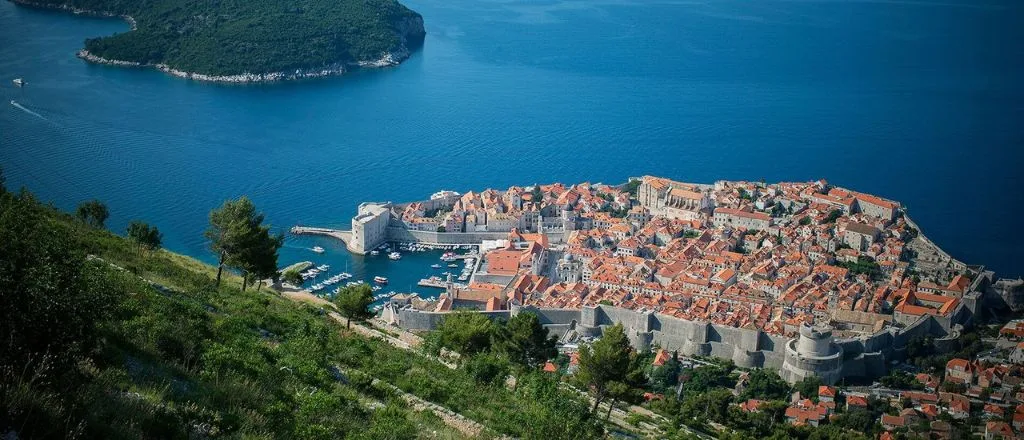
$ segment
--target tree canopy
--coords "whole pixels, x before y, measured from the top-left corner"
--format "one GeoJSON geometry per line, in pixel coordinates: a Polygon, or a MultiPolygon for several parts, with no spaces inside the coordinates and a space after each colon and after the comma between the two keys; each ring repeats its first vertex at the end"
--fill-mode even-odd
{"type": "Polygon", "coordinates": [[[264,215],[256,212],[255,205],[244,196],[236,200],[227,200],[221,207],[209,212],[210,225],[205,234],[211,250],[218,256],[218,269],[216,283],[220,284],[223,269],[226,265],[243,273],[243,291],[250,275],[256,275],[262,278],[275,276],[277,264],[277,253],[284,241],[283,234],[271,235],[269,226],[263,225],[264,215]]]}
{"type": "Polygon", "coordinates": [[[374,315],[368,308],[373,301],[372,289],[366,283],[362,283],[352,286],[347,286],[341,289],[334,299],[334,302],[338,307],[340,314],[348,319],[346,326],[350,327],[352,321],[362,321],[370,318],[374,315]]]}
{"type": "Polygon", "coordinates": [[[127,237],[138,245],[140,249],[155,250],[161,247],[163,234],[157,228],[144,222],[135,220],[129,223],[126,232],[127,237]]]}
{"type": "Polygon", "coordinates": [[[76,213],[79,219],[96,228],[105,228],[105,222],[109,217],[109,211],[105,204],[104,204],[98,200],[89,200],[78,205],[76,213]]]}
{"type": "Polygon", "coordinates": [[[494,338],[494,344],[499,352],[503,352],[511,362],[526,368],[538,368],[550,359],[554,358],[557,354],[555,337],[548,336],[548,332],[542,325],[535,313],[527,312],[521,312],[510,318],[503,326],[499,326],[494,338]]]}
{"type": "Polygon", "coordinates": [[[434,351],[438,351],[442,348],[451,350],[465,356],[471,356],[490,349],[492,338],[496,330],[495,323],[482,314],[464,310],[459,310],[447,315],[439,326],[431,335],[430,343],[434,351]]]}
{"type": "Polygon", "coordinates": [[[133,17],[137,29],[115,35],[85,40],[85,49],[98,57],[148,64],[164,64],[178,70],[213,75],[230,75],[250,73],[292,72],[298,69],[321,68],[335,64],[379,59],[384,53],[401,51],[405,46],[413,48],[422,42],[423,33],[420,15],[394,0],[224,0],[220,1],[174,0],[127,1],[123,0],[34,0],[33,4],[55,7],[66,6],[133,17]]]}
{"type": "Polygon", "coordinates": [[[630,346],[621,322],[603,330],[601,338],[591,344],[580,347],[579,354],[579,368],[576,374],[577,380],[588,388],[594,395],[593,412],[609,395],[621,394],[621,384],[626,382],[633,373],[635,354],[630,346]]]}

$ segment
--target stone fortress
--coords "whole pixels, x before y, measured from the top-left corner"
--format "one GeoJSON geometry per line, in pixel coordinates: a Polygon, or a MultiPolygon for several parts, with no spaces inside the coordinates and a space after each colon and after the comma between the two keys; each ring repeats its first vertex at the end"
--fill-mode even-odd
{"type": "MultiPolygon", "coordinates": [[[[524,311],[536,314],[549,332],[563,343],[573,343],[583,336],[600,337],[603,328],[622,322],[631,343],[638,349],[649,349],[655,346],[687,356],[710,356],[731,360],[739,367],[775,369],[788,382],[793,383],[810,376],[818,376],[825,384],[834,384],[845,378],[874,378],[887,375],[889,362],[905,359],[907,344],[914,338],[931,336],[940,349],[951,350],[957,348],[960,331],[973,320],[982,291],[971,291],[949,321],[928,315],[909,326],[900,328],[891,326],[870,334],[848,338],[836,338],[831,330],[802,325],[798,330],[798,336],[790,339],[749,328],[738,328],[703,322],[688,321],[658,314],[603,305],[578,309],[546,309],[514,305],[508,310],[479,312],[493,319],[506,319],[524,311]]],[[[382,317],[385,321],[408,330],[432,330],[440,324],[447,312],[422,311],[396,300],[385,307],[382,317]]],[[[982,290],[988,288],[992,273],[986,272],[973,287],[982,290]]]]}
{"type": "MultiPolygon", "coordinates": [[[[951,310],[920,315],[894,313],[885,325],[856,325],[855,319],[843,319],[838,312],[814,326],[799,323],[785,329],[788,337],[768,333],[752,324],[739,327],[679,318],[642,309],[638,310],[600,304],[569,308],[547,308],[510,302],[506,310],[483,310],[479,312],[493,319],[506,319],[525,310],[536,314],[550,333],[569,346],[587,338],[599,337],[605,327],[621,322],[634,346],[641,350],[656,346],[690,356],[710,356],[732,360],[739,367],[776,369],[790,383],[815,375],[830,385],[849,377],[869,379],[887,374],[890,364],[906,358],[906,347],[911,339],[930,336],[941,351],[957,349],[960,335],[986,307],[1024,309],[1024,283],[1019,280],[995,280],[995,275],[981,267],[970,267],[952,258],[922,235],[910,245],[923,258],[919,264],[956,271],[968,270],[975,275],[958,301],[949,303],[951,310]]],[[[551,205],[510,220],[499,215],[462,219],[464,226],[457,230],[436,221],[415,224],[401,217],[411,205],[424,212],[449,209],[458,202],[460,194],[441,191],[429,200],[402,204],[361,203],[352,224],[346,244],[351,252],[365,254],[387,242],[413,242],[443,244],[477,244],[485,240],[504,240],[511,230],[543,232],[553,245],[565,242],[573,230],[592,227],[577,212],[551,205]]],[[[713,209],[715,214],[708,219],[717,227],[734,227],[764,230],[775,226],[772,218],[761,213],[714,207],[711,197],[718,184],[677,187],[670,182],[663,188],[641,185],[636,200],[654,214],[685,221],[697,219],[701,212],[713,209]]],[[[439,325],[448,312],[412,306],[419,298],[396,297],[382,309],[383,320],[409,330],[432,330],[439,325]]],[[[579,282],[580,262],[567,254],[555,263],[557,281],[570,283],[579,282]]],[[[848,229],[845,239],[854,249],[864,250],[878,238],[879,230],[865,227],[848,229]]],[[[880,218],[895,218],[898,209],[870,203],[863,203],[862,210],[880,218]]],[[[449,288],[449,299],[458,307],[459,293],[449,288]]]]}

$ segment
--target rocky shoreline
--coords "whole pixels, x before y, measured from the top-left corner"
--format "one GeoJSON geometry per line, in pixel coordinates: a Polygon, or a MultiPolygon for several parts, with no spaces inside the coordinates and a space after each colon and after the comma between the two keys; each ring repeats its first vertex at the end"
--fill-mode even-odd
{"type": "Polygon", "coordinates": [[[67,4],[55,5],[39,3],[28,0],[8,0],[13,3],[24,6],[40,9],[58,10],[68,12],[77,15],[83,15],[96,17],[115,18],[120,18],[127,22],[130,26],[130,30],[137,30],[137,25],[136,21],[132,16],[117,14],[112,12],[88,10],[89,9],[76,8],[67,4]]]}
{"type": "Polygon", "coordinates": [[[145,64],[137,62],[104,58],[93,54],[84,48],[77,52],[76,56],[88,62],[123,67],[151,67],[173,76],[185,79],[207,82],[236,83],[247,83],[274,82],[290,80],[320,78],[345,74],[356,68],[383,68],[396,66],[409,57],[409,50],[403,50],[397,53],[385,53],[380,59],[353,63],[338,63],[314,69],[298,69],[292,72],[248,73],[229,75],[210,75],[194,72],[189,72],[175,69],[165,64],[145,64]]]}
{"type": "MultiPolygon", "coordinates": [[[[154,64],[105,58],[91,53],[83,48],[76,53],[77,57],[91,63],[125,67],[151,67],[173,76],[194,81],[244,84],[249,83],[260,83],[319,78],[342,75],[358,68],[384,68],[397,66],[412,54],[407,45],[409,32],[418,27],[420,33],[424,32],[421,18],[415,23],[403,23],[403,43],[397,51],[383,53],[380,58],[375,60],[364,60],[348,63],[337,63],[315,68],[298,69],[288,72],[245,73],[229,75],[214,75],[178,70],[166,64],[154,64]]],[[[9,0],[17,4],[36,8],[66,11],[74,14],[101,17],[118,17],[129,23],[131,30],[135,30],[137,26],[135,19],[131,16],[102,11],[98,11],[76,8],[66,4],[58,6],[33,2],[29,0],[9,0]]]]}

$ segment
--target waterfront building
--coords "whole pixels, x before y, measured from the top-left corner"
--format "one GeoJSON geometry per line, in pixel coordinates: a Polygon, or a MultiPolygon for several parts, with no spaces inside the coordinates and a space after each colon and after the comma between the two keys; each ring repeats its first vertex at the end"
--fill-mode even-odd
{"type": "Polygon", "coordinates": [[[351,221],[351,237],[346,247],[352,252],[360,254],[365,254],[387,241],[387,228],[391,218],[391,203],[361,203],[358,208],[358,213],[351,221]]]}
{"type": "Polygon", "coordinates": [[[480,244],[482,265],[466,286],[450,287],[440,303],[408,304],[390,311],[394,323],[416,329],[430,329],[441,318],[428,314],[465,306],[497,315],[524,307],[545,312],[544,326],[562,341],[575,335],[600,336],[602,326],[623,322],[637,347],[659,346],[686,354],[726,357],[743,366],[776,368],[789,382],[816,375],[828,384],[847,376],[876,377],[885,373],[888,361],[901,355],[893,346],[916,336],[956,339],[959,327],[970,323],[989,286],[1002,287],[1002,297],[1017,305],[1010,282],[994,282],[994,275],[958,262],[926,239],[895,202],[833,186],[824,181],[778,183],[717,181],[712,185],[689,184],[651,176],[641,177],[634,199],[620,187],[585,183],[570,186],[555,184],[482,191],[398,205],[366,203],[353,221],[352,251],[364,251],[385,241],[417,241],[433,243],[480,244]]]}

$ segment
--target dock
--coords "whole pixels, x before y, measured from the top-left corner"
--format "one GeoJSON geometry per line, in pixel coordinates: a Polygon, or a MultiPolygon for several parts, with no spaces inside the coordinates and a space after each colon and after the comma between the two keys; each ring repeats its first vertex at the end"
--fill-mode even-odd
{"type": "Polygon", "coordinates": [[[295,226],[290,229],[290,233],[296,235],[321,235],[335,238],[347,244],[351,237],[351,230],[343,230],[326,228],[312,227],[295,226]]]}
{"type": "Polygon", "coordinates": [[[447,286],[446,282],[443,280],[438,281],[427,278],[428,279],[421,279],[417,284],[418,286],[423,287],[427,287],[445,289],[447,286]]]}

